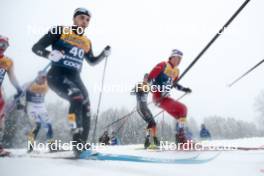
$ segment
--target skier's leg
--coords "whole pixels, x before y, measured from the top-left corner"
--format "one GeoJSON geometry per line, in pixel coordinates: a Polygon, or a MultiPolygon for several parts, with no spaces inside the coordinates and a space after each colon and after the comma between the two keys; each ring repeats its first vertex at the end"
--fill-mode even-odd
{"type": "Polygon", "coordinates": [[[44,128],[46,128],[46,141],[47,139],[48,143],[52,143],[53,141],[52,142],[53,134],[53,130],[50,118],[49,117],[47,110],[44,104],[43,104],[39,111],[41,120],[43,124],[44,128]]]}
{"type": "Polygon", "coordinates": [[[46,125],[47,127],[47,131],[46,136],[47,140],[52,140],[53,136],[53,131],[52,124],[51,123],[47,123],[46,125]]]}
{"type": "Polygon", "coordinates": [[[33,129],[29,132],[28,137],[28,143],[31,144],[27,146],[29,146],[28,151],[29,152],[31,152],[35,149],[33,148],[35,140],[38,134],[41,127],[41,123],[40,122],[36,122],[33,129]]]}
{"type": "Polygon", "coordinates": [[[89,102],[85,102],[87,103],[83,104],[82,114],[83,120],[83,130],[82,139],[83,141],[87,141],[89,135],[90,125],[90,116],[91,118],[90,109],[90,104],[89,102]]]}
{"type": "Polygon", "coordinates": [[[32,145],[28,145],[31,146],[28,148],[28,152],[34,151],[33,150],[33,145],[36,138],[38,134],[41,127],[41,119],[39,115],[37,106],[34,105],[36,104],[31,103],[27,103],[27,113],[30,123],[32,127],[32,128],[29,132],[27,138],[28,136],[28,142],[32,145]]]}
{"type": "Polygon", "coordinates": [[[143,102],[138,102],[137,107],[137,111],[139,114],[148,125],[147,128],[148,130],[149,128],[152,136],[156,136],[157,134],[156,123],[154,119],[152,114],[147,105],[147,103],[143,102]]]}
{"type": "Polygon", "coordinates": [[[160,102],[159,106],[167,112],[176,119],[181,119],[181,118],[185,119],[187,115],[187,109],[185,105],[177,101],[176,101],[169,97],[164,97],[160,102]]]}
{"type": "Polygon", "coordinates": [[[0,145],[3,138],[4,132],[4,118],[5,120],[4,108],[5,102],[4,104],[4,99],[3,99],[1,91],[0,92],[0,145]]]}
{"type": "Polygon", "coordinates": [[[150,136],[152,136],[155,145],[159,145],[159,142],[157,136],[157,130],[156,123],[154,119],[152,114],[147,105],[147,102],[144,102],[138,101],[137,106],[137,111],[141,117],[142,117],[144,121],[148,123],[146,130],[146,135],[144,145],[145,148],[147,148],[149,147],[151,143],[150,142],[150,136]]]}
{"type": "Polygon", "coordinates": [[[82,108],[82,125],[83,129],[81,138],[84,143],[87,141],[89,133],[90,127],[90,120],[91,116],[90,111],[90,104],[89,95],[87,90],[80,77],[81,76],[76,76],[75,80],[74,81],[76,85],[77,85],[81,92],[82,97],[83,95],[82,108]]]}
{"type": "Polygon", "coordinates": [[[82,109],[83,95],[82,95],[80,90],[74,82],[74,78],[68,78],[67,76],[63,75],[56,76],[52,75],[48,75],[48,84],[51,89],[59,96],[69,101],[70,105],[69,109],[68,120],[70,124],[72,129],[75,131],[82,131],[82,129],[76,129],[78,128],[82,128],[81,123],[82,125],[81,119],[82,121],[82,109]]]}
{"type": "Polygon", "coordinates": [[[187,141],[184,130],[185,125],[186,121],[187,113],[187,107],[183,104],[169,97],[166,97],[160,98],[160,94],[154,94],[153,99],[157,102],[159,106],[167,112],[177,120],[179,124],[179,129],[176,135],[176,143],[186,143],[187,141]]]}
{"type": "Polygon", "coordinates": [[[70,124],[73,136],[72,139],[72,143],[74,147],[74,151],[78,153],[77,148],[76,149],[77,144],[82,143],[82,134],[83,130],[82,123],[82,114],[83,96],[79,88],[75,83],[74,80],[75,78],[70,77],[63,75],[56,75],[56,76],[48,74],[48,84],[51,89],[61,97],[69,101],[70,105],[69,109],[68,120],[70,124]]]}

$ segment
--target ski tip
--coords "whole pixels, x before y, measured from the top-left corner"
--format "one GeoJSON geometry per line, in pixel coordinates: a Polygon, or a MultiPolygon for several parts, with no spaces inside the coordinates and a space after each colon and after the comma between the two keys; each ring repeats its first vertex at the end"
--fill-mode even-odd
{"type": "Polygon", "coordinates": [[[79,159],[87,159],[98,154],[98,152],[95,152],[91,150],[87,150],[82,152],[81,152],[79,156],[79,159]]]}

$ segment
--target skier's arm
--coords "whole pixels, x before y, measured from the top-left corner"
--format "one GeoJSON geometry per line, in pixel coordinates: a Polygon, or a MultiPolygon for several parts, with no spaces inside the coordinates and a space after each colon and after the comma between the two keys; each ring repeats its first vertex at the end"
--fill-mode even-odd
{"type": "Polygon", "coordinates": [[[16,89],[19,94],[23,91],[22,90],[18,82],[14,72],[14,66],[12,65],[8,70],[7,72],[8,74],[9,79],[11,83],[16,89]]]}
{"type": "Polygon", "coordinates": [[[165,62],[162,62],[158,64],[150,71],[148,78],[148,80],[149,82],[156,78],[163,70],[166,64],[165,62]]]}
{"type": "Polygon", "coordinates": [[[50,51],[46,49],[46,48],[52,44],[57,40],[59,39],[61,35],[60,32],[62,28],[62,26],[58,26],[54,28],[53,28],[46,34],[32,47],[32,51],[36,54],[43,57],[48,58],[50,51]]]}
{"type": "Polygon", "coordinates": [[[130,95],[136,95],[136,87],[135,87],[130,91],[130,95]]]}
{"type": "Polygon", "coordinates": [[[174,82],[173,87],[175,87],[177,90],[182,91],[186,93],[190,93],[193,91],[191,89],[183,86],[177,83],[175,83],[174,82]]]}
{"type": "Polygon", "coordinates": [[[186,93],[190,93],[193,91],[191,89],[183,86],[178,83],[177,84],[178,76],[174,79],[173,84],[173,88],[174,86],[177,90],[182,91],[186,93]]]}
{"type": "Polygon", "coordinates": [[[91,65],[95,65],[102,61],[102,60],[110,55],[110,50],[111,50],[110,46],[106,46],[104,50],[97,56],[94,56],[93,50],[92,49],[92,45],[90,50],[86,55],[85,53],[85,58],[87,62],[91,65]]]}

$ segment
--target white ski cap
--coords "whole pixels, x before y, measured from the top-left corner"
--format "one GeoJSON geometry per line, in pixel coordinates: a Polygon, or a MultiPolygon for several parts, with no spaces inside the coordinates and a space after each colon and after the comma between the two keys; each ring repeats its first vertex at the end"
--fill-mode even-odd
{"type": "Polygon", "coordinates": [[[183,52],[181,52],[181,51],[177,49],[173,49],[169,58],[176,56],[183,57],[183,52]]]}

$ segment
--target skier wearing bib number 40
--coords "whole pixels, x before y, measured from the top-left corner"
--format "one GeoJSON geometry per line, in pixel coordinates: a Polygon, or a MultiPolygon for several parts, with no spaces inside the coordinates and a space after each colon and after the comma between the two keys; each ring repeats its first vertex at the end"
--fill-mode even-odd
{"type": "Polygon", "coordinates": [[[169,57],[168,62],[162,62],[158,64],[153,68],[149,74],[148,79],[150,83],[158,89],[153,92],[153,100],[157,105],[168,113],[172,116],[178,121],[179,125],[179,129],[176,133],[176,143],[180,143],[183,144],[188,142],[184,129],[185,129],[185,125],[187,114],[187,107],[183,104],[178,101],[174,100],[169,96],[169,92],[173,87],[177,89],[186,93],[190,93],[192,92],[190,88],[186,88],[178,84],[177,80],[179,76],[179,69],[177,68],[180,63],[183,56],[182,52],[176,49],[174,49],[169,57]]]}
{"type": "Polygon", "coordinates": [[[47,78],[49,87],[61,97],[69,101],[70,105],[69,109],[68,120],[71,126],[72,136],[73,134],[72,141],[74,153],[78,156],[82,151],[80,146],[85,146],[88,137],[90,126],[90,104],[88,92],[81,79],[80,74],[84,58],[90,65],[95,65],[110,55],[110,46],[107,46],[96,58],[94,55],[92,50],[91,41],[84,35],[84,31],[88,26],[91,16],[90,12],[84,8],[78,8],[74,11],[73,20],[73,26],[67,27],[60,26],[53,28],[34,45],[32,49],[35,54],[47,58],[52,61],[52,65],[48,73],[47,78]],[[52,47],[52,51],[45,50],[50,44],[52,47]]]}

